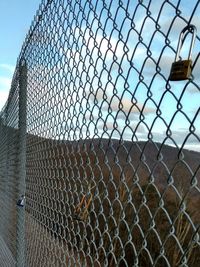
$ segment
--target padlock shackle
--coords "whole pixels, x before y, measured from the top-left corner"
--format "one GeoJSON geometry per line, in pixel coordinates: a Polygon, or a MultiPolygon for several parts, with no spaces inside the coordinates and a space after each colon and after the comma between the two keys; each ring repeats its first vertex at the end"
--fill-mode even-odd
{"type": "Polygon", "coordinates": [[[192,33],[192,38],[189,50],[188,59],[191,59],[191,56],[195,41],[196,37],[197,30],[196,26],[195,26],[191,24],[191,25],[186,26],[181,32],[179,38],[178,44],[177,51],[175,59],[175,61],[178,61],[180,55],[180,51],[182,47],[186,37],[187,37],[188,33],[192,33]]]}

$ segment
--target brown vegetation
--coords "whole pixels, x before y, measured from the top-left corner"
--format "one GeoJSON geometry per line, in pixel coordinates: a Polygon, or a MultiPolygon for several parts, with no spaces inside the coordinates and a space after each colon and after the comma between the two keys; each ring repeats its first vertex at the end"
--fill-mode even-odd
{"type": "Polygon", "coordinates": [[[75,142],[55,141],[28,135],[27,150],[27,196],[28,202],[27,211],[55,236],[54,237],[65,243],[68,251],[72,251],[77,255],[89,266],[131,266],[135,264],[139,266],[178,266],[185,261],[190,266],[198,266],[200,262],[200,249],[198,244],[195,240],[200,219],[198,208],[200,203],[199,186],[200,179],[198,170],[200,157],[199,153],[188,151],[179,152],[176,148],[163,145],[142,142],[134,143],[115,140],[102,140],[98,139],[75,142]]]}

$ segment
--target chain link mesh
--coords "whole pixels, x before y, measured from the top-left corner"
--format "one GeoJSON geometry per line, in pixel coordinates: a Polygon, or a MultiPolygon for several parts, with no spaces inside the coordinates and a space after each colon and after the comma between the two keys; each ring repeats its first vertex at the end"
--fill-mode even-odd
{"type": "Polygon", "coordinates": [[[15,199],[17,196],[18,165],[18,159],[17,152],[18,154],[19,144],[17,143],[18,137],[18,125],[19,119],[18,115],[19,97],[19,88],[17,76],[16,74],[13,78],[12,88],[11,89],[9,98],[3,110],[0,114],[0,205],[1,209],[0,218],[0,231],[1,247],[0,260],[4,266],[13,266],[16,255],[16,242],[17,236],[16,232],[17,222],[17,213],[15,199]]]}
{"type": "MultiPolygon", "coordinates": [[[[199,238],[200,172],[199,67],[199,20],[200,2],[195,0],[190,1],[182,0],[114,1],[96,0],[92,1],[72,0],[46,0],[41,3],[23,46],[16,67],[9,98],[0,114],[0,235],[19,265],[23,266],[23,249],[25,249],[25,267],[44,266],[121,266],[200,266],[200,243],[199,238]],[[193,65],[191,77],[184,81],[175,82],[169,81],[170,68],[175,57],[179,35],[184,27],[193,24],[198,29],[192,56],[193,65]],[[17,207],[16,204],[25,187],[23,182],[26,175],[26,207],[17,207]],[[20,93],[21,88],[20,79],[23,75],[27,91],[25,95],[20,93]],[[26,66],[25,75],[20,65],[23,60],[26,66]],[[26,122],[21,120],[26,114],[26,122]]],[[[186,59],[191,36],[190,32],[185,40],[180,56],[186,59]]]]}

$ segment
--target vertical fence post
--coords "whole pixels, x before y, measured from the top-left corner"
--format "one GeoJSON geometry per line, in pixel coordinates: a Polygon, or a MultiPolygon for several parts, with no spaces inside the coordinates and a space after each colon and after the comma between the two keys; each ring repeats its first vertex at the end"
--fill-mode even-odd
{"type": "MultiPolygon", "coordinates": [[[[26,163],[26,121],[27,113],[26,115],[27,95],[27,68],[25,60],[21,60],[19,66],[19,169],[18,192],[18,197],[25,196],[25,191],[26,163]]],[[[17,237],[16,260],[16,267],[25,267],[25,208],[22,204],[22,206],[17,206],[17,237]]]]}
{"type": "Polygon", "coordinates": [[[0,218],[1,223],[0,224],[0,235],[4,238],[6,235],[7,231],[7,227],[5,227],[6,223],[6,206],[2,204],[6,202],[5,201],[7,192],[7,188],[8,172],[8,135],[6,126],[3,130],[4,125],[6,124],[7,116],[7,110],[5,110],[4,118],[3,116],[1,119],[1,123],[0,138],[1,142],[0,147],[0,154],[1,152],[0,158],[0,162],[1,182],[2,186],[4,189],[4,190],[0,195],[1,200],[0,201],[2,203],[0,218]]]}

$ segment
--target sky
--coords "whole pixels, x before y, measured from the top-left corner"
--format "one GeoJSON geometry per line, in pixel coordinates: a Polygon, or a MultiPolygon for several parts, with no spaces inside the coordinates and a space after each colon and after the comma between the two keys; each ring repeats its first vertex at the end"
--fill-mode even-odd
{"type": "Polygon", "coordinates": [[[13,74],[18,56],[21,50],[22,45],[26,35],[28,31],[32,21],[41,2],[41,0],[0,0],[0,111],[7,99],[13,74]]]}
{"type": "MultiPolygon", "coordinates": [[[[53,27],[51,29],[51,21],[54,17],[54,13],[48,13],[42,22],[49,27],[42,27],[41,32],[36,32],[31,44],[33,49],[36,41],[37,43],[35,52],[31,54],[34,68],[33,79],[35,92],[41,92],[41,87],[49,96],[56,87],[64,88],[56,97],[61,98],[58,106],[56,102],[49,109],[49,118],[46,123],[44,135],[57,138],[54,134],[55,128],[60,129],[58,136],[63,130],[65,139],[66,128],[75,127],[71,130],[78,138],[89,135],[93,137],[98,130],[98,135],[103,132],[107,138],[109,134],[114,138],[123,138],[129,140],[135,135],[140,140],[147,140],[150,129],[155,141],[162,142],[167,133],[168,138],[167,143],[173,145],[173,139],[179,146],[188,138],[186,147],[200,151],[200,145],[198,141],[200,120],[199,114],[194,122],[195,134],[188,135],[192,121],[199,107],[200,97],[198,86],[199,82],[199,59],[193,70],[195,78],[196,87],[191,83],[186,86],[187,81],[170,83],[171,89],[166,91],[166,81],[163,77],[167,78],[174,58],[180,32],[185,26],[192,13],[191,23],[196,25],[198,35],[200,28],[199,16],[200,4],[195,11],[196,0],[180,0],[163,1],[157,0],[132,1],[122,0],[120,9],[117,1],[97,1],[96,8],[98,16],[95,16],[90,4],[96,1],[79,1],[84,8],[79,14],[77,27],[72,10],[78,11],[78,5],[72,0],[67,7],[56,5],[60,1],[55,1],[55,9],[59,15],[59,19],[52,23],[53,27]],[[62,82],[58,81],[55,88],[49,88],[45,83],[47,79],[51,80],[55,74],[60,75],[62,82]],[[88,13],[87,22],[83,18],[83,11],[88,13]],[[104,4],[111,5],[111,15],[104,4]],[[170,40],[170,46],[166,45],[166,34],[170,40]],[[129,19],[125,11],[125,5],[128,5],[129,19]],[[70,114],[78,114],[77,117],[69,118],[70,114]],[[61,108],[67,106],[66,111],[61,113],[61,108]],[[131,24],[131,18],[134,13],[134,24],[131,24]],[[179,8],[181,17],[175,15],[179,8]],[[49,128],[49,121],[56,127],[49,128]],[[63,14],[68,14],[69,23],[63,14]],[[59,126],[56,124],[63,115],[59,126]],[[149,16],[147,16],[147,6],[149,6],[149,16]],[[155,20],[160,28],[156,29],[155,20]],[[56,25],[59,26],[59,37],[56,25]],[[177,111],[177,101],[180,104],[177,111]],[[160,73],[156,69],[159,65],[160,73]],[[57,116],[50,116],[56,112],[57,116]],[[174,8],[179,2],[179,7],[174,8]],[[45,73],[50,73],[46,78],[45,73]],[[78,127],[80,122],[83,127],[78,127]],[[37,54],[37,60],[33,57],[37,54]],[[82,100],[78,96],[84,96],[82,100]],[[68,103],[75,103],[73,106],[68,103]]],[[[1,24],[7,27],[1,27],[1,36],[5,36],[0,44],[0,102],[2,106],[7,96],[13,71],[24,39],[40,1],[11,1],[5,0],[0,2],[1,24]],[[8,12],[13,22],[8,17],[8,12]]],[[[38,93],[39,98],[35,100],[36,115],[45,119],[44,113],[45,101],[50,105],[50,100],[38,93]]],[[[192,58],[196,58],[199,53],[199,40],[196,40],[192,58]]],[[[184,47],[182,57],[187,56],[188,47],[184,47]]]]}

